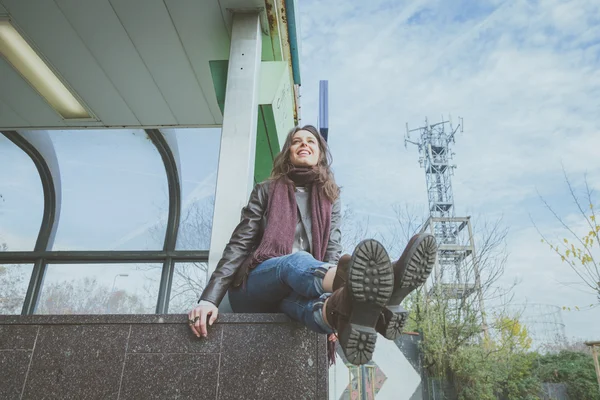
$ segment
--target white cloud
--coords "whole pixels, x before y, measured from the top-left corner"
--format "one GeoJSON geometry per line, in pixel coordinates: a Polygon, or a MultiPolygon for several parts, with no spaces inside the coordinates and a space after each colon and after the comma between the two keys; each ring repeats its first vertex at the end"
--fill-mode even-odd
{"type": "MultiPolygon", "coordinates": [[[[522,277],[519,293],[533,301],[558,303],[572,297],[574,303],[589,303],[577,288],[559,283],[575,280],[540,242],[537,233],[532,231],[528,214],[542,208],[537,193],[556,200],[558,210],[567,212],[568,194],[563,182],[562,164],[576,182],[586,171],[591,186],[600,190],[600,163],[596,161],[600,142],[600,120],[597,116],[600,104],[600,3],[591,0],[570,2],[552,1],[538,2],[518,1],[470,2],[418,1],[376,2],[307,1],[303,3],[301,18],[303,37],[302,71],[303,75],[303,123],[317,122],[318,79],[328,79],[330,91],[330,137],[337,179],[345,188],[343,202],[362,212],[387,213],[393,203],[426,203],[424,171],[417,164],[418,155],[415,147],[404,148],[405,123],[413,127],[422,125],[426,116],[432,123],[449,114],[464,117],[465,132],[457,136],[455,163],[459,166],[453,180],[458,215],[466,210],[492,219],[503,213],[511,229],[509,272],[522,277]]],[[[568,318],[579,327],[588,316],[568,318]]]]}

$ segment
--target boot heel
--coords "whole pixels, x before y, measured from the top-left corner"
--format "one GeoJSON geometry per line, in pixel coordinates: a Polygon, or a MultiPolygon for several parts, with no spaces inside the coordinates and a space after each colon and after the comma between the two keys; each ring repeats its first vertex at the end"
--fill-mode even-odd
{"type": "Polygon", "coordinates": [[[341,332],[340,337],[339,335],[340,344],[344,350],[345,356],[349,362],[355,365],[361,365],[370,361],[375,350],[375,346],[377,338],[376,330],[370,327],[354,324],[348,324],[341,332]]]}
{"type": "Polygon", "coordinates": [[[381,335],[390,340],[395,340],[401,335],[408,317],[408,311],[398,311],[398,307],[393,307],[395,311],[390,310],[387,306],[382,312],[377,324],[376,329],[381,335]]]}
{"type": "Polygon", "coordinates": [[[437,244],[434,236],[427,234],[417,234],[411,240],[407,246],[400,259],[394,264],[394,291],[388,304],[391,305],[398,305],[412,292],[425,283],[432,271],[435,261],[437,253],[437,244]]]}
{"type": "Polygon", "coordinates": [[[393,292],[394,276],[389,257],[384,247],[378,242],[374,240],[365,240],[358,245],[353,253],[349,268],[348,287],[352,300],[352,309],[345,335],[346,357],[354,364],[363,364],[371,360],[377,338],[377,332],[375,328],[381,312],[385,307],[393,292]]]}

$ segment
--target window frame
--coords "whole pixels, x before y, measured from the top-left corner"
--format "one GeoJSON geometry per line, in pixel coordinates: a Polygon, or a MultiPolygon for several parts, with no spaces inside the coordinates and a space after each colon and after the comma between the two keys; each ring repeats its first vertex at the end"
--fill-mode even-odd
{"type": "Polygon", "coordinates": [[[61,204],[60,177],[54,147],[47,131],[39,131],[24,133],[16,131],[4,131],[0,132],[30,157],[38,172],[43,187],[44,201],[43,215],[35,246],[33,251],[0,252],[0,264],[33,263],[33,269],[20,315],[30,315],[34,314],[40,295],[45,275],[49,264],[90,264],[158,262],[163,263],[155,314],[168,314],[175,262],[208,262],[209,250],[176,250],[182,207],[181,167],[179,159],[176,133],[172,132],[163,132],[158,129],[144,129],[161,156],[168,181],[169,207],[165,238],[162,250],[126,251],[50,251],[57,227],[61,204]]]}

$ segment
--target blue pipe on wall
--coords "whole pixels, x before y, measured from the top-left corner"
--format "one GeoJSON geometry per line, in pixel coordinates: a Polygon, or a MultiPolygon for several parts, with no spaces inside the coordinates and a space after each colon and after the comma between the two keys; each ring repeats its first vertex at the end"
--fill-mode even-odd
{"type": "Polygon", "coordinates": [[[286,12],[286,16],[288,28],[288,36],[290,43],[290,48],[294,83],[300,85],[301,85],[300,70],[300,65],[298,45],[297,29],[296,24],[296,15],[295,4],[294,0],[285,0],[286,12]]]}

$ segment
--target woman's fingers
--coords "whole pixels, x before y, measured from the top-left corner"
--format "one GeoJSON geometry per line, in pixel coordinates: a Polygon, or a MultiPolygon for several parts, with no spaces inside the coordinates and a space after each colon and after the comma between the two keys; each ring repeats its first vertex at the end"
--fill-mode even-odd
{"type": "Polygon", "coordinates": [[[200,337],[200,332],[196,327],[196,323],[199,319],[198,313],[197,312],[197,308],[193,310],[188,314],[190,328],[194,334],[198,337],[200,337]]]}
{"type": "Polygon", "coordinates": [[[215,308],[215,309],[209,312],[210,317],[209,321],[209,325],[213,326],[212,325],[216,320],[218,316],[218,309],[215,308]]]}
{"type": "Polygon", "coordinates": [[[194,325],[196,329],[199,334],[199,336],[206,337],[207,335],[206,321],[207,315],[206,311],[202,307],[199,311],[199,316],[198,320],[196,320],[194,325]]]}
{"type": "Polygon", "coordinates": [[[207,337],[207,320],[210,315],[210,319],[208,322],[209,325],[212,325],[218,317],[218,308],[215,306],[199,306],[194,309],[188,314],[189,322],[190,327],[193,333],[198,337],[207,337]]]}

